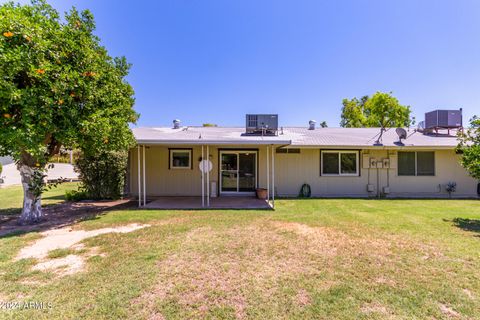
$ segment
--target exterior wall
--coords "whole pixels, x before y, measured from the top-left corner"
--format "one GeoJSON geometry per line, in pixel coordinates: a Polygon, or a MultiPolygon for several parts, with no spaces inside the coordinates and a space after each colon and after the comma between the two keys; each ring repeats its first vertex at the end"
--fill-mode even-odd
{"type": "MultiPolygon", "coordinates": [[[[199,160],[201,157],[201,146],[190,146],[178,145],[169,147],[157,146],[146,147],[145,154],[146,186],[147,196],[151,197],[160,196],[201,196],[201,172],[199,169],[199,160]],[[192,149],[192,157],[193,169],[169,169],[169,149],[192,149]]],[[[210,174],[210,182],[215,181],[219,188],[219,151],[230,149],[235,150],[248,149],[257,151],[257,163],[258,177],[257,183],[259,187],[266,187],[266,157],[267,147],[263,146],[255,147],[237,145],[239,146],[231,146],[209,147],[210,162],[212,161],[213,168],[210,174]]],[[[130,193],[132,195],[138,195],[138,163],[137,148],[130,150],[129,170],[130,176],[128,180],[130,193]]],[[[141,149],[141,159],[143,164],[143,149],[141,149]]],[[[141,168],[141,174],[143,177],[143,166],[141,168]]],[[[142,181],[142,191],[143,189],[143,179],[142,181]]]]}
{"type": "MultiPolygon", "coordinates": [[[[275,191],[277,196],[296,197],[299,193],[302,184],[307,183],[311,186],[312,196],[317,197],[341,196],[352,197],[365,197],[377,195],[377,189],[382,191],[383,187],[390,186],[390,192],[389,197],[446,197],[445,184],[451,181],[457,182],[457,192],[452,195],[458,197],[477,197],[477,181],[469,177],[465,170],[459,165],[459,156],[455,154],[454,150],[435,150],[435,176],[398,176],[396,166],[397,152],[393,150],[366,150],[360,151],[360,176],[356,177],[328,176],[320,176],[320,149],[301,149],[300,154],[275,154],[275,191]],[[394,163],[396,169],[364,169],[362,165],[363,154],[379,159],[390,158],[394,163]],[[367,184],[373,184],[375,192],[367,192],[367,184]]],[[[201,173],[198,166],[201,155],[201,146],[170,146],[170,148],[192,148],[193,169],[184,170],[168,169],[169,155],[169,147],[151,146],[146,149],[146,182],[147,196],[201,196],[201,173]]],[[[214,147],[210,146],[210,159],[213,165],[213,169],[210,173],[210,181],[216,181],[219,188],[219,149],[258,149],[258,186],[265,188],[267,183],[266,166],[266,146],[251,147],[247,146],[226,146],[214,147]]],[[[132,195],[138,195],[138,174],[137,149],[132,149],[130,153],[130,168],[129,190],[132,195]]],[[[415,150],[419,151],[433,151],[431,150],[415,150]]]]}
{"type": "MultiPolygon", "coordinates": [[[[459,156],[452,150],[435,150],[435,176],[398,176],[396,166],[397,152],[392,150],[363,150],[360,154],[360,176],[356,177],[335,176],[320,176],[320,149],[302,149],[300,154],[277,154],[276,191],[278,195],[290,197],[298,195],[302,184],[307,183],[311,186],[312,196],[320,197],[337,196],[359,197],[376,196],[378,190],[383,191],[383,187],[390,186],[390,192],[389,197],[447,197],[449,193],[445,192],[445,184],[451,181],[457,182],[457,190],[452,196],[459,197],[477,197],[477,181],[470,177],[459,163],[459,156]],[[368,157],[377,159],[390,158],[396,169],[363,169],[362,154],[368,154],[368,157]],[[373,184],[375,191],[368,193],[366,184],[373,184]]],[[[433,151],[431,150],[415,150],[419,151],[433,151]]]]}

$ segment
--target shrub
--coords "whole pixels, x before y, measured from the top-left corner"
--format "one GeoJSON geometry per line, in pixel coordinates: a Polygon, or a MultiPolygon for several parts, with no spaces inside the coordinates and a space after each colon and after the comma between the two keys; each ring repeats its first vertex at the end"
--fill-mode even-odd
{"type": "Polygon", "coordinates": [[[3,168],[2,164],[0,162],[0,176],[2,174],[3,168]]]}
{"type": "Polygon", "coordinates": [[[452,193],[456,192],[457,184],[456,182],[451,181],[446,184],[446,191],[448,192],[449,196],[450,198],[452,194],[452,193]]]}
{"type": "Polygon", "coordinates": [[[78,159],[76,165],[76,169],[79,173],[79,177],[81,180],[81,185],[80,190],[85,193],[80,196],[85,196],[91,199],[118,199],[122,197],[124,188],[128,157],[128,152],[124,151],[104,151],[99,153],[91,155],[82,154],[78,159]]]}
{"type": "Polygon", "coordinates": [[[77,190],[67,190],[65,193],[65,197],[67,201],[78,201],[85,200],[89,198],[87,192],[81,189],[77,190]]]}

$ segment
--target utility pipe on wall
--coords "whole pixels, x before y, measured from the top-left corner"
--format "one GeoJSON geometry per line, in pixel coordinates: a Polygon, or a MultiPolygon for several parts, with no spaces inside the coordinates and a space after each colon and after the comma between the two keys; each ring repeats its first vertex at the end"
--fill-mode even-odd
{"type": "MultiPolygon", "coordinates": [[[[206,149],[206,157],[207,163],[206,161],[207,169],[207,203],[207,207],[211,206],[210,205],[210,180],[209,175],[210,177],[209,168],[209,147],[207,144],[206,149]]],[[[204,164],[205,166],[205,162],[203,162],[204,164]]]]}
{"type": "Polygon", "coordinates": [[[202,163],[201,161],[202,167],[201,174],[202,192],[202,207],[206,206],[205,205],[205,193],[204,176],[204,172],[203,168],[204,162],[203,164],[204,154],[204,145],[201,146],[202,159],[202,163]]]}
{"type": "Polygon", "coordinates": [[[138,206],[141,207],[141,165],[140,160],[141,162],[140,155],[140,145],[138,145],[137,150],[138,170],[138,178],[137,176],[138,184],[138,206]]]}
{"type": "Polygon", "coordinates": [[[145,144],[143,147],[143,206],[147,205],[146,204],[146,167],[145,150],[145,144]]]}
{"type": "Polygon", "coordinates": [[[274,153],[275,155],[275,149],[273,145],[272,146],[272,207],[275,208],[275,158],[274,153]]]}
{"type": "Polygon", "coordinates": [[[270,193],[269,178],[270,174],[269,167],[269,154],[270,150],[268,145],[266,148],[266,165],[267,183],[267,202],[269,202],[270,198],[270,193]]]}

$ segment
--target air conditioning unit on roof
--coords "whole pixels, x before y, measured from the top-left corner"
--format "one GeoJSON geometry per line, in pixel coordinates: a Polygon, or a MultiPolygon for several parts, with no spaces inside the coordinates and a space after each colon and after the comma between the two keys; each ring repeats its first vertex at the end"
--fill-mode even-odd
{"type": "Polygon", "coordinates": [[[278,114],[246,114],[246,134],[271,135],[277,135],[278,131],[278,114]]]}

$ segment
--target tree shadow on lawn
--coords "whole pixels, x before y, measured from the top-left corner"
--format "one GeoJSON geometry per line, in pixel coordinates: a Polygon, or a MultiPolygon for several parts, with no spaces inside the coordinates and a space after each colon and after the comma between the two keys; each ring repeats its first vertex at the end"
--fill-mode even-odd
{"type": "Polygon", "coordinates": [[[19,225],[17,222],[19,216],[20,210],[16,209],[11,210],[18,210],[17,214],[13,213],[6,216],[2,216],[4,210],[0,210],[0,238],[12,237],[31,232],[40,232],[52,229],[71,225],[81,221],[96,219],[105,214],[109,211],[127,209],[135,206],[135,202],[128,199],[123,200],[109,201],[92,201],[66,202],[58,204],[50,205],[43,207],[44,219],[39,223],[31,225],[19,225]]]}
{"type": "Polygon", "coordinates": [[[475,236],[480,238],[480,220],[476,219],[460,218],[455,218],[451,220],[448,220],[444,219],[444,221],[453,223],[453,225],[465,231],[467,231],[477,233],[475,236]]]}

